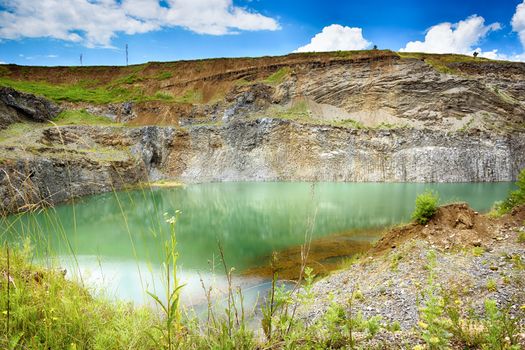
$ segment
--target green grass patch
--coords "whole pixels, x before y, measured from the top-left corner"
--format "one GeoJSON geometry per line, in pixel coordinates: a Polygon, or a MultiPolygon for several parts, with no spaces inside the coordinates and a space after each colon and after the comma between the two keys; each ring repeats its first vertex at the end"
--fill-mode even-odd
{"type": "Polygon", "coordinates": [[[141,79],[134,74],[121,78],[105,86],[93,87],[93,82],[81,81],[75,84],[63,85],[50,83],[41,81],[37,82],[14,80],[4,78],[0,78],[0,86],[6,86],[21,91],[44,97],[56,102],[68,101],[69,102],[84,102],[96,104],[105,104],[131,101],[135,102],[165,100],[168,100],[167,95],[157,93],[152,96],[145,95],[143,91],[136,87],[128,86],[141,79]]]}
{"type": "Polygon", "coordinates": [[[53,121],[55,123],[59,125],[102,125],[115,124],[112,120],[106,117],[102,116],[95,115],[90,113],[85,110],[68,110],[60,113],[53,121]]]}
{"type": "Polygon", "coordinates": [[[154,98],[155,100],[166,101],[173,101],[174,99],[174,97],[170,94],[160,91],[159,91],[155,93],[154,98]]]}
{"type": "Polygon", "coordinates": [[[311,113],[308,106],[307,102],[303,100],[294,102],[289,108],[283,108],[277,107],[273,109],[268,111],[271,116],[275,118],[281,119],[296,120],[300,120],[307,121],[311,120],[311,113]]]}
{"type": "Polygon", "coordinates": [[[0,85],[10,87],[25,92],[45,97],[56,102],[66,101],[73,102],[87,102],[97,104],[105,104],[114,102],[135,101],[144,97],[136,90],[121,88],[86,88],[79,84],[71,85],[64,85],[52,84],[45,82],[37,82],[19,81],[0,78],[0,85]]]}
{"type": "Polygon", "coordinates": [[[159,81],[165,80],[169,79],[173,77],[173,73],[166,71],[164,72],[162,72],[156,75],[154,78],[155,79],[159,81]]]}
{"type": "Polygon", "coordinates": [[[0,142],[13,138],[17,138],[22,135],[36,128],[44,126],[44,123],[25,123],[19,122],[21,123],[14,123],[10,125],[5,129],[0,131],[0,142]]]}
{"type": "Polygon", "coordinates": [[[283,67],[278,70],[269,76],[265,79],[262,81],[265,83],[273,85],[277,85],[281,83],[288,77],[292,70],[288,67],[283,67]]]}
{"type": "Polygon", "coordinates": [[[477,257],[481,257],[485,253],[485,249],[482,247],[473,247],[471,251],[473,256],[477,257]]]}
{"type": "Polygon", "coordinates": [[[434,54],[422,53],[402,52],[398,52],[398,54],[401,58],[410,59],[418,59],[423,61],[431,66],[438,71],[442,73],[449,74],[460,74],[460,71],[450,66],[451,64],[455,63],[476,62],[474,63],[484,62],[488,62],[492,60],[484,58],[479,57],[475,58],[471,56],[455,54],[434,54]]]}
{"type": "Polygon", "coordinates": [[[521,231],[518,233],[518,237],[517,239],[518,243],[525,243],[525,231],[521,231]]]}
{"type": "Polygon", "coordinates": [[[350,118],[349,118],[331,123],[331,125],[335,126],[339,126],[356,129],[364,129],[366,128],[364,124],[360,122],[350,118]]]}
{"type": "Polygon", "coordinates": [[[185,91],[183,95],[178,96],[174,98],[175,102],[180,103],[191,104],[195,104],[202,103],[203,99],[203,95],[201,91],[199,90],[193,89],[189,89],[185,91]]]}
{"type": "Polygon", "coordinates": [[[157,322],[156,317],[151,311],[144,309],[132,309],[128,304],[111,302],[98,298],[93,298],[86,290],[75,283],[67,280],[59,270],[46,270],[30,264],[32,253],[29,248],[10,251],[8,265],[7,250],[3,245],[0,254],[0,267],[2,278],[2,290],[0,294],[0,323],[2,330],[0,337],[0,347],[4,349],[122,349],[151,349],[156,347],[148,333],[157,322]],[[4,281],[9,274],[9,295],[6,290],[8,286],[4,281]],[[5,325],[9,316],[9,328],[5,325]]]}

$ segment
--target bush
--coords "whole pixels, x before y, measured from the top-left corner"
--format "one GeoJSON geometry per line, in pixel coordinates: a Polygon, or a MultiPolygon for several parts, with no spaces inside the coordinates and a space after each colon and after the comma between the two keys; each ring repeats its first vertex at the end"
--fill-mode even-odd
{"type": "Polygon", "coordinates": [[[518,189],[509,193],[509,196],[499,205],[497,209],[502,213],[507,213],[513,208],[519,205],[525,204],[525,168],[523,168],[518,176],[518,180],[516,183],[518,189]]]}
{"type": "Polygon", "coordinates": [[[412,219],[421,224],[426,224],[430,219],[437,211],[437,206],[439,199],[438,195],[432,191],[428,190],[421,194],[416,198],[415,205],[415,209],[412,215],[412,219]]]}

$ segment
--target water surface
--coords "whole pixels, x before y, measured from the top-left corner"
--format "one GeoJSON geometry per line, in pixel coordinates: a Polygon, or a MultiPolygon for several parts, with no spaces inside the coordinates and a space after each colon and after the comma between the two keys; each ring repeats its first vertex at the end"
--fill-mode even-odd
{"type": "MultiPolygon", "coordinates": [[[[170,231],[164,217],[174,215],[176,210],[181,210],[176,227],[178,243],[180,275],[187,284],[184,290],[185,303],[198,303],[202,301],[201,278],[207,285],[212,284],[219,290],[225,287],[222,266],[219,261],[218,242],[222,245],[228,267],[235,267],[239,271],[264,263],[271,252],[300,244],[304,241],[305,232],[311,232],[314,238],[344,233],[357,241],[372,241],[378,238],[373,230],[408,221],[417,195],[429,188],[439,193],[442,202],[466,201],[475,209],[482,212],[490,209],[494,201],[503,199],[513,185],[509,183],[432,184],[342,183],[241,182],[198,184],[177,188],[109,193],[88,197],[35,214],[14,215],[0,222],[2,236],[13,242],[19,242],[25,237],[31,237],[38,261],[45,262],[51,257],[58,257],[60,264],[67,266],[69,276],[79,271],[87,285],[103,286],[106,290],[120,298],[144,302],[144,290],[158,290],[160,267],[163,260],[163,243],[170,231]]],[[[256,291],[264,290],[259,279],[242,278],[237,280],[256,291]]]]}

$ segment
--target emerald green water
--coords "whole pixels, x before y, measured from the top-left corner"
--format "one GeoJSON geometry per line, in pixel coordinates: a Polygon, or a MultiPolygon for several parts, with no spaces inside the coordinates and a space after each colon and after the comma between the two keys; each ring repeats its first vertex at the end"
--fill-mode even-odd
{"type": "MultiPolygon", "coordinates": [[[[311,231],[314,238],[340,233],[349,233],[351,239],[370,241],[377,239],[379,233],[371,234],[369,229],[378,229],[410,220],[416,195],[427,189],[438,191],[442,202],[465,200],[478,211],[488,211],[495,201],[503,199],[513,185],[509,183],[431,184],[344,183],[325,183],[243,182],[198,184],[178,188],[110,193],[83,198],[72,204],[62,205],[39,213],[9,216],[0,223],[2,238],[16,243],[30,236],[38,260],[45,263],[52,258],[58,258],[61,264],[67,266],[69,275],[81,274],[83,280],[92,285],[102,286],[117,297],[139,301],[144,300],[144,291],[159,288],[159,274],[164,242],[169,231],[164,212],[172,216],[176,210],[182,210],[176,225],[181,276],[186,283],[186,297],[190,303],[198,302],[201,276],[206,283],[223,284],[218,256],[218,241],[223,247],[227,263],[238,271],[264,262],[271,252],[303,243],[305,232],[311,231]]],[[[239,280],[246,285],[256,285],[260,280],[245,278],[239,280]]]]}

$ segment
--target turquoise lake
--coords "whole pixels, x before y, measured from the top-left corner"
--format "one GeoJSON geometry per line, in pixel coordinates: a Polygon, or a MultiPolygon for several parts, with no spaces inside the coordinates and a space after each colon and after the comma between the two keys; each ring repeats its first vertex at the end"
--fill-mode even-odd
{"type": "MultiPolygon", "coordinates": [[[[176,226],[178,244],[180,276],[185,283],[183,299],[186,304],[200,304],[203,300],[202,283],[215,286],[218,291],[225,288],[224,274],[218,256],[218,241],[222,245],[228,266],[240,271],[266,262],[271,252],[303,243],[305,232],[311,231],[314,238],[343,233],[358,241],[375,241],[385,227],[409,221],[416,196],[427,189],[436,190],[442,203],[454,201],[465,201],[480,212],[488,211],[495,201],[503,199],[514,186],[510,183],[423,184],[393,183],[319,183],[274,182],[241,182],[196,184],[181,187],[111,193],[87,197],[37,213],[16,215],[1,219],[0,226],[2,238],[14,243],[29,238],[34,247],[36,261],[43,264],[59,264],[67,269],[69,278],[80,279],[88,286],[109,296],[140,303],[149,302],[144,290],[155,291],[161,289],[160,271],[164,241],[168,237],[169,227],[164,219],[181,210],[176,226]]],[[[237,282],[254,293],[264,291],[265,281],[259,278],[238,277],[237,282]]]]}

